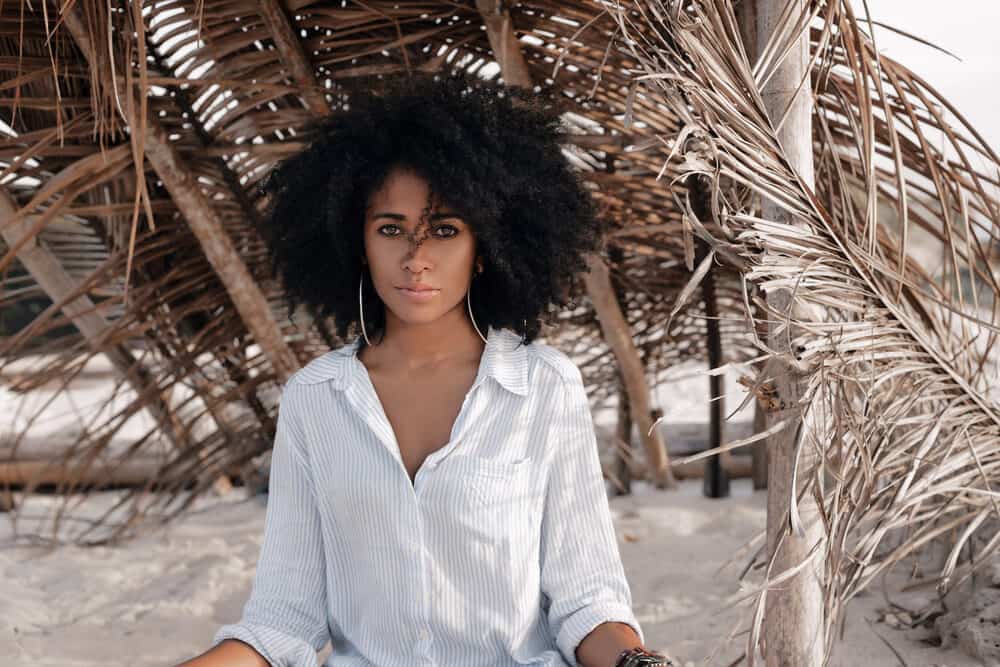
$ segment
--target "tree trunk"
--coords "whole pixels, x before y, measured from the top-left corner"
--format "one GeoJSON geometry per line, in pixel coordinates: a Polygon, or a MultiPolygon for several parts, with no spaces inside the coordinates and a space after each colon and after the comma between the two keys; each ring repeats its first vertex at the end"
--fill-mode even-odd
{"type": "MultiPolygon", "coordinates": [[[[790,497],[800,489],[791,487],[795,471],[800,485],[814,461],[813,447],[805,446],[807,430],[814,428],[806,414],[806,421],[788,427],[769,438],[767,537],[768,553],[775,557],[772,573],[776,574],[802,563],[823,535],[823,527],[811,493],[801,498],[797,507],[803,523],[803,535],[795,535],[789,528],[790,497]],[[796,472],[796,451],[800,446],[801,454],[796,472]]],[[[765,603],[764,642],[767,667],[823,664],[825,645],[821,567],[806,566],[793,577],[768,590],[765,603]]],[[[808,63],[809,41],[807,30],[785,58],[762,92],[768,114],[775,124],[788,106],[792,105],[778,133],[779,141],[792,167],[808,187],[814,186],[811,122],[811,89],[808,83],[795,95],[808,63]]],[[[781,409],[767,414],[767,425],[771,426],[798,410],[805,383],[787,364],[768,364],[774,371],[774,387],[781,409]]],[[[801,12],[806,6],[805,0],[756,0],[756,56],[767,45],[788,2],[793,2],[792,11],[801,12]]],[[[768,306],[781,314],[793,306],[789,290],[771,290],[766,296],[768,306]]],[[[777,335],[771,324],[768,337],[769,347],[794,359],[787,332],[777,335]]],[[[773,203],[765,200],[762,204],[762,218],[791,225],[796,221],[773,203]]]]}

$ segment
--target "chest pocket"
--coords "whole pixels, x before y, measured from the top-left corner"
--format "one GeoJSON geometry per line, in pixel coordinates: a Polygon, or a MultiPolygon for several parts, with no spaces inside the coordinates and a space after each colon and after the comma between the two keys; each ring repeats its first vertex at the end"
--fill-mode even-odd
{"type": "Polygon", "coordinates": [[[526,457],[508,461],[463,454],[452,454],[442,462],[439,481],[449,491],[443,496],[461,505],[450,507],[456,517],[476,534],[504,541],[513,532],[522,532],[526,525],[535,524],[541,509],[541,491],[537,488],[534,459],[526,457]]]}
{"type": "Polygon", "coordinates": [[[500,461],[472,456],[455,457],[456,471],[460,476],[463,484],[469,492],[472,501],[483,507],[491,509],[513,509],[529,500],[532,495],[531,474],[532,458],[522,458],[515,461],[500,461]]]}

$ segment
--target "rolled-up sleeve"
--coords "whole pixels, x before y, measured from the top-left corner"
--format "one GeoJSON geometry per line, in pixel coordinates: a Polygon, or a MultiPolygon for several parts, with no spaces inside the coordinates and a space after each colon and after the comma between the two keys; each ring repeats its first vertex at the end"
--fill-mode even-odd
{"type": "Polygon", "coordinates": [[[553,443],[541,532],[541,588],[548,600],[548,622],[559,649],[570,665],[577,665],[575,652],[581,641],[602,622],[621,622],[630,625],[644,642],[641,628],[631,609],[631,595],[621,560],[602,473],[591,412],[579,368],[570,363],[561,393],[561,400],[554,404],[553,443]]]}
{"type": "Polygon", "coordinates": [[[237,623],[222,626],[214,635],[213,646],[228,638],[240,640],[250,645],[274,667],[316,667],[317,653],[328,640],[326,600],[326,572],[322,534],[314,487],[309,471],[302,425],[298,415],[305,408],[298,393],[302,386],[296,385],[293,378],[285,385],[280,404],[274,444],[272,449],[264,537],[250,596],[237,623]]]}

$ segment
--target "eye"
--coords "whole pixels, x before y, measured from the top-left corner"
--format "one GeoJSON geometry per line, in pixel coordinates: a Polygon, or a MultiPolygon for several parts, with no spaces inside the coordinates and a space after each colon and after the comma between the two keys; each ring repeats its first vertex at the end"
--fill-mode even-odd
{"type": "Polygon", "coordinates": [[[387,233],[384,231],[391,228],[397,232],[400,230],[399,226],[394,224],[387,224],[379,227],[378,230],[381,233],[386,236],[397,236],[399,233],[387,233]]]}
{"type": "Polygon", "coordinates": [[[437,234],[442,238],[449,238],[454,236],[458,234],[459,230],[455,226],[446,224],[435,226],[434,230],[436,234],[441,230],[445,230],[450,233],[442,234],[437,234]]]}

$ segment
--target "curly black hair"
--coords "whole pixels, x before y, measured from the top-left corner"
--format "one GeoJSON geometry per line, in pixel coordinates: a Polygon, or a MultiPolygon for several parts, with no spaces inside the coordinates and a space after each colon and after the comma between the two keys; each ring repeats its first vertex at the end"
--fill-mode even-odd
{"type": "MultiPolygon", "coordinates": [[[[475,235],[483,270],[470,297],[479,327],[510,328],[529,344],[558,307],[571,303],[576,275],[586,269],[584,254],[600,249],[604,230],[588,191],[562,154],[559,103],[551,92],[504,86],[473,75],[457,72],[384,77],[343,88],[336,111],[306,127],[307,147],[274,167],[257,188],[268,198],[263,213],[263,233],[272,253],[272,268],[281,279],[292,312],[303,303],[316,318],[332,317],[338,337],[346,338],[349,328],[359,326],[357,293],[364,255],[363,227],[369,195],[378,189],[393,166],[405,167],[426,180],[432,195],[456,209],[475,235]]],[[[383,333],[384,308],[365,308],[368,335],[383,333]]],[[[379,302],[371,281],[365,281],[365,304],[379,302]]]]}

